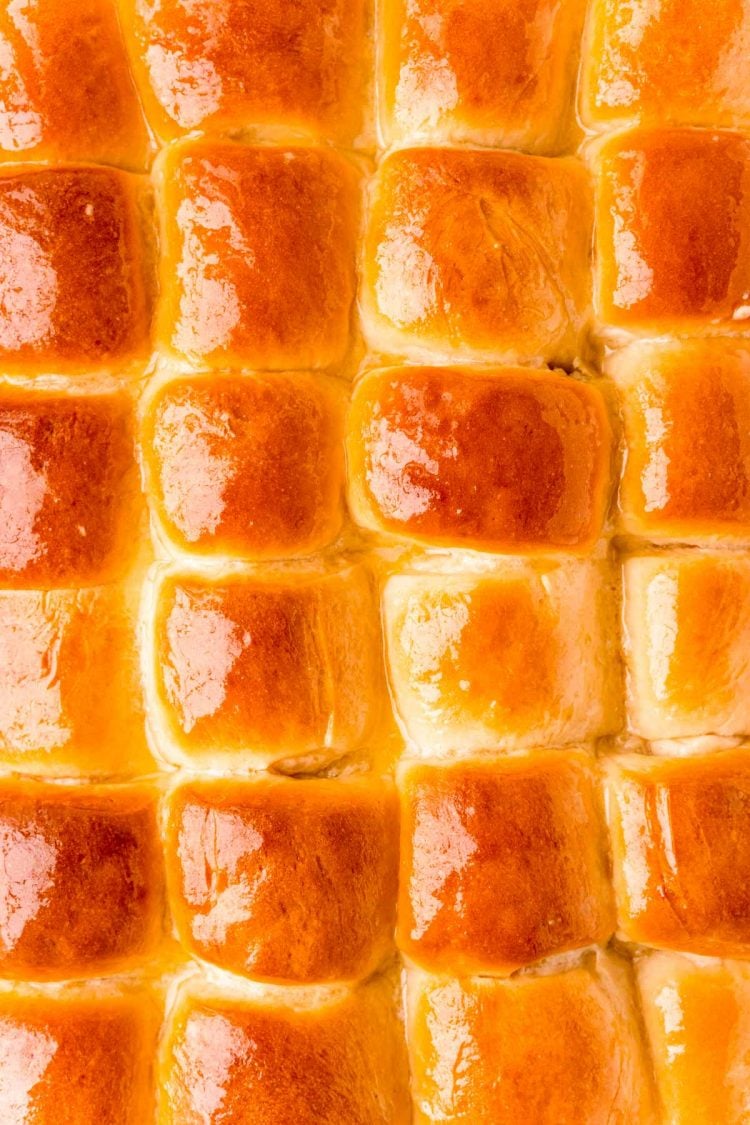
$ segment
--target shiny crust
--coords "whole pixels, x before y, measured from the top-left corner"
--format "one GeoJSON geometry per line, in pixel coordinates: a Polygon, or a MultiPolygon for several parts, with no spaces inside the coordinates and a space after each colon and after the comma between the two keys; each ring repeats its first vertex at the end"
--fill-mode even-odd
{"type": "Polygon", "coordinates": [[[196,129],[222,133],[255,124],[280,125],[345,140],[355,137],[362,126],[361,102],[365,56],[367,0],[249,0],[212,0],[211,5],[196,5],[187,0],[116,0],[131,46],[134,64],[152,125],[165,140],[196,129]]]}
{"type": "Polygon", "coordinates": [[[572,97],[584,0],[382,0],[382,25],[383,125],[387,140],[471,143],[535,151],[555,151],[569,135],[572,97]]]}
{"type": "Polygon", "coordinates": [[[627,451],[620,492],[623,530],[650,539],[702,542],[750,540],[750,349],[735,341],[713,340],[631,345],[610,359],[607,369],[620,386],[627,451]]]}
{"type": "Polygon", "coordinates": [[[141,179],[113,169],[81,165],[55,168],[7,167],[0,175],[0,366],[6,371],[75,373],[87,369],[118,367],[132,360],[146,358],[150,317],[150,289],[142,225],[145,185],[141,179]]]}
{"type": "Polygon", "coordinates": [[[750,287],[750,139],[736,133],[664,128],[636,130],[614,136],[599,148],[594,159],[596,174],[597,313],[605,325],[637,332],[675,333],[746,328],[750,287]]]}
{"type": "Polygon", "coordinates": [[[189,781],[172,793],[165,841],[172,911],[181,940],[187,951],[228,970],[259,980],[305,983],[355,979],[371,973],[392,949],[398,864],[398,809],[394,788],[365,781],[264,779],[189,781]]]}
{"type": "Polygon", "coordinates": [[[130,401],[125,395],[72,396],[0,386],[0,445],[5,487],[0,487],[0,582],[6,586],[41,588],[104,582],[120,576],[132,560],[141,506],[139,478],[135,458],[135,437],[130,401]]]}
{"type": "Polygon", "coordinates": [[[607,777],[619,932],[629,941],[716,956],[750,956],[750,766],[745,749],[680,760],[625,757],[610,766],[607,777]]]}
{"type": "Polygon", "coordinates": [[[750,79],[745,63],[750,31],[750,3],[746,0],[710,0],[710,8],[704,0],[641,0],[636,7],[617,0],[591,0],[583,66],[580,107],[585,121],[596,127],[606,127],[621,121],[654,121],[712,126],[750,125],[750,79]]]}
{"type": "Polygon", "coordinates": [[[378,631],[373,593],[366,573],[357,566],[322,576],[312,574],[265,576],[239,573],[218,581],[190,574],[166,576],[158,588],[154,622],[154,664],[157,704],[165,723],[168,756],[187,765],[231,769],[263,768],[279,759],[311,754],[332,758],[360,746],[370,730],[379,683],[378,631]]]}
{"type": "Polygon", "coordinates": [[[337,535],[342,523],[343,453],[343,391],[318,375],[295,374],[190,376],[168,382],[155,396],[140,436],[149,477],[151,501],[168,542],[176,549],[196,554],[265,558],[300,556],[324,547],[337,535]]]}
{"type": "Polygon", "coordinates": [[[409,1125],[411,1120],[406,1061],[395,1008],[393,984],[380,978],[353,992],[328,998],[309,1008],[286,1006],[282,999],[271,1003],[222,997],[205,989],[195,992],[189,985],[180,992],[165,1038],[160,1077],[162,1092],[159,1125],[198,1121],[203,1125],[220,1125],[224,1122],[266,1122],[270,1125],[320,1125],[409,1125]]]}
{"type": "Polygon", "coordinates": [[[616,667],[610,651],[613,623],[608,570],[595,562],[515,562],[507,559],[494,576],[467,575],[393,576],[384,587],[384,617],[391,688],[404,729],[421,753],[438,756],[573,743],[616,730],[620,722],[616,667]]]}
{"type": "Polygon", "coordinates": [[[382,161],[372,184],[364,247],[361,308],[365,337],[373,350],[423,361],[433,355],[460,362],[471,359],[495,362],[539,356],[561,362],[573,360],[589,299],[589,247],[591,231],[587,174],[578,161],[566,159],[552,161],[508,152],[423,148],[392,153],[382,161]]]}
{"type": "Polygon", "coordinates": [[[750,559],[744,554],[674,552],[641,556],[624,561],[624,590],[625,653],[628,670],[628,715],[630,728],[645,739],[678,738],[710,734],[734,736],[750,732],[750,559]]]}
{"type": "Polygon", "coordinates": [[[507,973],[544,957],[606,940],[615,928],[593,759],[583,752],[554,750],[485,763],[473,761],[447,766],[416,764],[401,767],[399,778],[402,808],[399,946],[405,954],[427,969],[463,976],[474,973],[507,973]]]}
{"type": "Polygon", "coordinates": [[[37,0],[32,4],[4,4],[0,10],[0,149],[4,161],[21,160],[47,161],[86,160],[117,164],[139,170],[147,164],[151,145],[127,61],[114,3],[104,0],[37,0]]]}
{"type": "Polygon", "coordinates": [[[746,1060],[750,1051],[750,966],[736,962],[695,963],[687,957],[668,954],[654,954],[638,961],[637,975],[645,1023],[647,1028],[660,1098],[666,1120],[701,1125],[714,1125],[718,1122],[741,1122],[747,1108],[746,1060]]]}
{"type": "Polygon", "coordinates": [[[145,987],[121,988],[97,985],[86,988],[68,986],[61,991],[16,988],[13,992],[0,991],[0,1088],[3,1094],[3,1111],[10,1125],[80,1125],[90,1122],[100,1125],[142,1125],[154,1115],[153,1066],[160,1014],[153,994],[145,987]]]}
{"type": "Polygon", "coordinates": [[[644,1055],[629,975],[623,963],[613,956],[591,954],[581,966],[552,975],[520,976],[507,981],[479,977],[458,979],[433,977],[415,970],[408,979],[409,1037],[415,1111],[415,1124],[458,1122],[515,1125],[578,1125],[582,1122],[607,1122],[611,1125],[654,1125],[656,1118],[647,1060],[644,1055]]]}
{"type": "Polygon", "coordinates": [[[611,435],[604,398],[596,388],[560,373],[513,368],[479,372],[465,368],[417,368],[388,368],[370,373],[355,387],[347,428],[351,507],[356,521],[368,529],[399,534],[435,545],[514,553],[537,550],[588,550],[601,533],[608,491],[611,435]]]}
{"type": "Polygon", "coordinates": [[[4,883],[0,916],[0,971],[4,977],[35,980],[70,979],[137,967],[155,954],[162,934],[164,903],[162,861],[157,822],[157,794],[152,786],[71,788],[10,779],[0,781],[0,862],[4,883]]]}
{"type": "Polygon", "coordinates": [[[136,638],[137,592],[115,585],[84,590],[0,591],[0,766],[46,776],[87,777],[146,774],[154,767],[145,740],[144,712],[136,638]]]}
{"type": "Polygon", "coordinates": [[[348,346],[350,310],[354,294],[354,247],[357,230],[357,174],[354,167],[330,149],[256,147],[221,141],[186,141],[165,149],[159,159],[160,206],[162,216],[161,301],[158,321],[159,341],[164,348],[201,366],[282,369],[327,367],[341,360],[348,346]]]}

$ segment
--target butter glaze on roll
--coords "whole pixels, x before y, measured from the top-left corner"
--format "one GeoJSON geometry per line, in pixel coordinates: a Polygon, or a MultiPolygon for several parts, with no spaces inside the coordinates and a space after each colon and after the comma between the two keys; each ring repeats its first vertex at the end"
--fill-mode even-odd
{"type": "Polygon", "coordinates": [[[416,368],[392,368],[370,372],[357,384],[348,421],[349,497],[355,520],[368,529],[411,537],[427,544],[516,553],[557,549],[576,552],[590,549],[602,530],[607,500],[612,439],[605,401],[598,389],[560,373],[519,369],[416,368]]]}
{"type": "Polygon", "coordinates": [[[588,262],[591,224],[587,173],[577,160],[554,160],[491,150],[421,148],[392,152],[382,161],[370,188],[369,210],[363,250],[361,309],[365,337],[372,350],[423,362],[435,357],[456,362],[500,362],[541,357],[550,361],[569,362],[575,357],[590,298],[588,262]]]}
{"type": "Polygon", "coordinates": [[[476,973],[505,974],[550,955],[606,940],[615,927],[606,860],[606,848],[593,759],[583,752],[553,749],[491,761],[474,760],[442,766],[424,762],[402,766],[399,775],[402,815],[399,945],[405,954],[429,970],[457,975],[476,973]]]}

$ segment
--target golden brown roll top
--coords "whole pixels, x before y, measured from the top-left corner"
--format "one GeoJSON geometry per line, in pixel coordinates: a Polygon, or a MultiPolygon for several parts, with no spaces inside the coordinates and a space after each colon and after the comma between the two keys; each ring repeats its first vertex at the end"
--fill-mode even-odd
{"type": "Polygon", "coordinates": [[[320,1125],[410,1125],[411,1113],[402,1025],[397,1013],[394,982],[381,976],[352,992],[321,992],[317,1003],[305,1004],[294,997],[293,990],[285,990],[286,999],[221,995],[200,982],[187,982],[177,997],[165,1037],[159,1079],[161,1093],[159,1125],[185,1125],[193,1122],[210,1125],[263,1123],[267,1125],[320,1125]]]}
{"type": "Polygon", "coordinates": [[[632,755],[614,760],[608,768],[607,779],[619,931],[623,937],[633,942],[715,956],[750,956],[750,766],[745,749],[681,759],[671,759],[632,755]]]}
{"type": "Polygon", "coordinates": [[[382,123],[387,142],[430,140],[436,144],[455,142],[537,151],[557,151],[569,138],[579,38],[584,8],[583,0],[407,0],[383,0],[380,30],[382,123]]]}
{"type": "Polygon", "coordinates": [[[161,153],[158,173],[162,219],[161,297],[158,330],[160,346],[195,363],[220,368],[300,369],[325,367],[341,361],[348,344],[350,310],[354,295],[354,248],[358,222],[357,175],[354,167],[330,149],[311,147],[288,148],[247,146],[228,141],[196,140],[170,146],[161,153]]]}
{"type": "Polygon", "coordinates": [[[353,565],[324,575],[314,571],[236,572],[218,580],[191,573],[171,573],[162,577],[156,592],[153,623],[154,704],[158,714],[156,739],[167,759],[196,768],[259,769],[283,759],[313,754],[323,762],[359,747],[370,733],[379,701],[380,677],[379,632],[373,590],[364,569],[353,565]]]}
{"type": "Polygon", "coordinates": [[[611,435],[603,396],[595,387],[554,371],[511,368],[487,371],[420,367],[383,369],[369,373],[356,386],[348,422],[349,499],[355,520],[368,529],[399,534],[439,545],[509,553],[545,550],[583,551],[590,548],[601,532],[608,494],[611,435]]]}
{"type": "Polygon", "coordinates": [[[713,331],[747,331],[750,305],[750,138],[736,133],[673,128],[651,128],[616,134],[597,147],[594,157],[596,180],[597,314],[605,326],[646,334],[698,334],[713,331]]]}
{"type": "Polygon", "coordinates": [[[590,192],[587,174],[579,162],[570,159],[552,160],[501,151],[421,148],[394,152],[383,160],[371,186],[369,216],[363,251],[362,318],[366,339],[373,350],[423,361],[434,355],[458,362],[469,360],[495,362],[539,357],[558,362],[572,361],[576,354],[578,338],[589,303],[590,192]]]}
{"type": "Polygon", "coordinates": [[[657,0],[628,5],[618,0],[590,0],[587,36],[584,41],[581,89],[581,110],[586,124],[604,129],[622,121],[664,122],[714,126],[750,124],[750,81],[745,63],[750,32],[750,3],[742,0],[657,0]]]}
{"type": "Polygon", "coordinates": [[[391,689],[400,720],[411,742],[426,756],[464,755],[495,749],[557,745],[584,741],[618,729],[620,718],[618,673],[613,655],[614,627],[609,566],[596,562],[555,559],[543,562],[507,559],[498,562],[494,573],[396,575],[388,580],[384,594],[384,622],[391,689]]]}
{"type": "Polygon", "coordinates": [[[613,1125],[654,1125],[656,1118],[649,1064],[642,1045],[629,972],[624,963],[614,956],[599,953],[586,956],[579,965],[557,973],[521,974],[508,981],[482,977],[448,978],[413,970],[408,977],[408,1033],[415,1115],[418,1124],[463,1122],[469,1125],[579,1125],[583,1122],[607,1122],[613,1125]]]}
{"type": "Polygon", "coordinates": [[[292,780],[259,776],[256,780],[191,780],[179,786],[170,797],[165,843],[172,911],[180,938],[187,951],[231,971],[259,980],[307,983],[356,979],[374,971],[393,948],[398,864],[398,808],[393,786],[372,780],[292,780]]]}
{"type": "Polygon", "coordinates": [[[0,13],[0,151],[4,162],[19,160],[59,162],[67,160],[88,160],[141,170],[147,163],[151,145],[130,71],[118,22],[115,0],[37,0],[32,4],[4,4],[0,13]]]}
{"type": "Polygon", "coordinates": [[[0,781],[0,976],[31,980],[72,979],[140,967],[158,950],[164,927],[163,865],[157,818],[158,793],[152,785],[74,787],[8,779],[0,781]]]}
{"type": "Polygon", "coordinates": [[[38,371],[71,373],[117,366],[147,358],[151,298],[143,235],[144,183],[142,179],[110,168],[81,165],[49,168],[26,166],[4,168],[0,176],[0,360],[3,370],[31,374],[38,371]]]}
{"type": "Polygon", "coordinates": [[[0,990],[0,1087],[4,1125],[143,1125],[155,1115],[154,1065],[160,1014],[156,995],[145,985],[100,982],[82,985],[36,987],[16,985],[13,990],[0,990]]]}
{"type": "Polygon", "coordinates": [[[425,968],[454,975],[477,973],[505,974],[544,957],[607,940],[614,928],[604,833],[593,757],[581,751],[551,750],[487,761],[473,760],[444,766],[418,763],[401,766],[399,777],[402,808],[400,897],[398,942],[402,951],[425,968]]]}
{"type": "Polygon", "coordinates": [[[0,385],[0,456],[4,465],[4,486],[0,494],[0,585],[39,588],[103,583],[122,575],[137,549],[137,528],[141,513],[140,484],[135,455],[135,436],[130,400],[125,394],[72,396],[65,393],[33,391],[0,385]]]}
{"type": "Polygon", "coordinates": [[[336,137],[340,141],[352,140],[363,126],[364,73],[370,60],[366,50],[366,0],[246,0],[239,4],[231,0],[213,0],[209,6],[196,5],[189,0],[115,0],[133,52],[133,60],[150,120],[157,133],[166,140],[197,129],[218,135],[256,124],[278,126],[336,137]]]}
{"type": "Polygon", "coordinates": [[[624,614],[629,726],[637,735],[650,740],[709,735],[737,736],[750,732],[750,556],[743,552],[654,552],[624,560],[624,614]]]}
{"type": "Polygon", "coordinates": [[[750,966],[737,962],[694,962],[686,956],[656,953],[638,960],[637,976],[643,1013],[665,1121],[688,1125],[740,1125],[748,1116],[747,1060],[750,1048],[750,966]]]}
{"type": "Polygon", "coordinates": [[[620,387],[627,452],[620,491],[622,527],[627,532],[657,541],[747,541],[750,537],[750,349],[735,341],[719,339],[635,344],[616,353],[608,362],[608,371],[620,387]]]}
{"type": "Polygon", "coordinates": [[[138,590],[118,585],[103,587],[33,591],[0,591],[0,766],[44,776],[92,777],[146,774],[154,767],[146,742],[143,697],[137,643],[138,590]]]}
{"type": "Polygon", "coordinates": [[[221,374],[179,378],[162,387],[151,402],[141,435],[151,501],[165,538],[173,548],[199,554],[259,558],[303,555],[326,546],[337,534],[342,523],[343,451],[343,390],[319,375],[275,373],[268,377],[244,373],[240,375],[221,374]]]}

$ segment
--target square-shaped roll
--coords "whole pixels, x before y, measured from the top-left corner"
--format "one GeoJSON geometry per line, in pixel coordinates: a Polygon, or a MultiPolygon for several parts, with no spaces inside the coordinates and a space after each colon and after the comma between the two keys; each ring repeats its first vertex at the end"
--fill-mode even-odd
{"type": "Polygon", "coordinates": [[[750,4],[745,0],[661,0],[657,3],[626,4],[619,0],[592,0],[583,54],[581,113],[587,125],[605,128],[622,121],[663,122],[715,126],[750,125],[750,77],[744,62],[750,30],[750,4]]]}
{"type": "Polygon", "coordinates": [[[150,150],[148,134],[129,66],[113,0],[37,0],[32,4],[3,4],[0,10],[0,149],[3,161],[30,160],[53,163],[69,160],[87,160],[139,169],[145,168],[150,150]]]}
{"type": "Polygon", "coordinates": [[[750,304],[750,139],[737,133],[673,128],[654,128],[616,134],[598,147],[594,157],[596,180],[597,311],[605,326],[646,334],[697,334],[720,330],[746,330],[750,304]]]}
{"type": "Polygon", "coordinates": [[[164,905],[163,868],[157,819],[158,791],[147,785],[74,787],[7,779],[0,783],[0,977],[37,980],[72,979],[139,967],[156,949],[162,937],[164,905]]]}
{"type": "Polygon", "coordinates": [[[249,146],[227,141],[185,141],[163,150],[156,177],[161,186],[162,246],[159,340],[167,350],[200,365],[222,368],[298,369],[328,367],[342,359],[348,345],[350,312],[355,290],[354,263],[358,221],[357,174],[354,167],[330,149],[311,147],[290,148],[249,146]]]}
{"type": "Polygon", "coordinates": [[[174,379],[158,390],[150,404],[141,436],[144,459],[150,481],[150,498],[164,537],[171,547],[191,553],[256,558],[280,558],[308,554],[327,545],[337,534],[342,524],[343,454],[343,393],[337,384],[318,375],[277,373],[270,376],[221,374],[174,379]]]}
{"type": "Polygon", "coordinates": [[[719,339],[635,344],[614,354],[607,368],[620,387],[627,453],[620,488],[621,519],[624,531],[658,541],[671,539],[697,542],[750,540],[750,348],[732,341],[719,339]]]}
{"type": "Polygon", "coordinates": [[[719,956],[750,956],[750,763],[746,749],[740,749],[686,758],[669,759],[630,754],[609,763],[607,785],[619,933],[627,940],[653,946],[719,956]]]}
{"type": "Polygon", "coordinates": [[[537,151],[556,151],[569,139],[579,40],[584,8],[583,0],[477,0],[384,0],[382,10],[382,123],[388,142],[429,141],[439,144],[456,142],[537,151]]]}
{"type": "Polygon", "coordinates": [[[655,1125],[656,1118],[649,1064],[642,1045],[629,972],[619,959],[603,954],[588,954],[579,965],[559,973],[521,974],[507,981],[484,977],[456,979],[414,971],[408,974],[408,1032],[415,1113],[414,1122],[423,1125],[463,1122],[479,1125],[580,1125],[584,1122],[610,1122],[619,1125],[655,1125]]]}
{"type": "Polygon", "coordinates": [[[551,750],[486,762],[477,760],[441,766],[416,762],[402,767],[398,778],[401,797],[401,863],[398,942],[402,951],[427,969],[461,976],[476,973],[506,973],[547,956],[606,940],[615,928],[606,860],[606,846],[592,757],[581,751],[551,750]]]}
{"type": "Polygon", "coordinates": [[[653,740],[708,735],[734,736],[750,733],[750,558],[748,554],[672,552],[638,556],[626,560],[624,568],[624,613],[629,727],[642,738],[653,740]]]}
{"type": "Polygon", "coordinates": [[[0,766],[37,775],[79,777],[147,774],[154,766],[146,743],[143,699],[136,639],[138,603],[137,591],[115,584],[103,587],[33,591],[0,591],[0,766]]]}
{"type": "Polygon", "coordinates": [[[156,738],[160,751],[175,764],[232,769],[263,768],[281,759],[314,756],[319,763],[360,747],[372,727],[380,681],[379,631],[374,595],[367,573],[356,565],[325,574],[314,571],[232,572],[221,578],[174,572],[159,581],[154,609],[153,665],[155,705],[158,715],[156,738]]]}
{"type": "Polygon", "coordinates": [[[552,160],[502,151],[421,148],[394,152],[382,162],[371,187],[368,225],[365,237],[361,304],[364,331],[372,350],[425,362],[433,355],[457,362],[476,361],[501,362],[538,357],[563,364],[574,360],[589,301],[591,218],[589,177],[580,162],[567,159],[552,160]]]}
{"type": "Polygon", "coordinates": [[[657,953],[638,960],[637,973],[643,1015],[648,1033],[660,1099],[666,1121],[696,1125],[715,1125],[719,1122],[741,1123],[748,1113],[747,1062],[750,1052],[750,1031],[747,1014],[750,1009],[750,966],[734,961],[696,963],[686,956],[657,953]]]}
{"type": "Polygon", "coordinates": [[[201,981],[187,982],[180,991],[166,1028],[160,1070],[160,1125],[199,1121],[204,1125],[222,1125],[226,1122],[321,1125],[410,1125],[411,1115],[403,1026],[397,1014],[394,982],[381,976],[355,990],[317,990],[313,997],[295,988],[259,996],[238,991],[223,996],[201,981]]]}
{"type": "Polygon", "coordinates": [[[262,777],[256,780],[205,780],[184,784],[171,793],[165,844],[172,910],[181,942],[189,952],[220,967],[258,980],[297,983],[360,979],[375,970],[393,947],[398,869],[398,807],[394,788],[372,778],[296,780],[262,777]]]}
{"type": "Polygon", "coordinates": [[[406,734],[421,755],[442,757],[537,746],[559,746],[591,739],[619,728],[619,683],[614,646],[615,629],[609,569],[600,563],[555,560],[545,563],[505,559],[494,573],[455,575],[396,575],[387,582],[384,595],[384,612],[390,680],[397,711],[406,734]]]}
{"type": "Polygon", "coordinates": [[[74,395],[22,390],[12,386],[0,386],[0,454],[3,470],[0,486],[0,585],[23,587],[48,587],[102,583],[122,574],[136,551],[134,531],[140,517],[141,500],[131,403],[127,395],[74,395]]]}
{"type": "Polygon", "coordinates": [[[165,141],[194,130],[221,134],[257,125],[280,126],[291,132],[302,131],[343,141],[355,139],[363,123],[363,73],[367,73],[366,30],[369,0],[219,0],[197,5],[190,0],[115,0],[130,43],[134,65],[152,126],[165,141]]]}
{"type": "Polygon", "coordinates": [[[155,995],[147,988],[100,982],[85,985],[47,986],[18,986],[0,991],[0,1087],[4,1125],[142,1125],[154,1117],[153,1065],[160,1015],[155,995]]]}
{"type": "Polygon", "coordinates": [[[53,168],[27,166],[7,167],[0,174],[0,366],[4,371],[70,373],[99,368],[120,367],[147,354],[151,297],[144,236],[145,187],[142,179],[111,168],[79,165],[53,168]]]}
{"type": "Polygon", "coordinates": [[[601,533],[608,497],[612,440],[605,402],[598,388],[558,372],[517,368],[480,371],[465,368],[412,367],[372,371],[356,384],[348,424],[349,500],[354,519],[365,528],[412,538],[437,545],[509,553],[558,549],[572,552],[589,550],[601,533]]]}

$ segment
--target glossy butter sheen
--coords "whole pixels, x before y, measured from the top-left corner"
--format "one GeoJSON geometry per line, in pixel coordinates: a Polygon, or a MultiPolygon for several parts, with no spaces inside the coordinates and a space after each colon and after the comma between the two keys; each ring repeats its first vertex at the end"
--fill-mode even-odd
{"type": "Polygon", "coordinates": [[[440,142],[465,142],[537,151],[554,151],[564,138],[569,125],[583,8],[582,0],[385,0],[382,10],[382,46],[385,128],[388,138],[399,141],[427,138],[440,142]]]}
{"type": "Polygon", "coordinates": [[[746,1077],[747,1060],[750,1053],[750,967],[744,963],[727,961],[696,964],[686,957],[672,954],[655,954],[639,960],[637,972],[641,1000],[665,1121],[693,1125],[714,1125],[718,1122],[739,1125],[747,1118],[750,1106],[746,1077]]]}
{"type": "Polygon", "coordinates": [[[185,950],[226,969],[259,980],[300,983],[356,979],[374,970],[392,948],[398,866],[398,807],[393,787],[368,780],[293,780],[263,777],[255,781],[195,781],[178,788],[170,798],[166,850],[173,916],[185,950]]]}
{"type": "Polygon", "coordinates": [[[5,3],[0,11],[0,150],[4,160],[45,160],[53,163],[68,160],[92,160],[141,170],[147,163],[151,145],[130,71],[113,0],[36,0],[25,4],[5,3]]]}
{"type": "Polygon", "coordinates": [[[605,325],[641,332],[671,333],[708,331],[712,326],[741,330],[746,328],[750,295],[750,139],[738,133],[664,128],[636,130],[613,136],[598,151],[594,159],[597,177],[596,234],[598,265],[598,313],[605,325]]]}
{"type": "Polygon", "coordinates": [[[166,721],[171,747],[163,747],[170,757],[196,764],[247,768],[251,763],[262,769],[276,760],[302,754],[342,752],[359,747],[370,729],[379,677],[378,630],[372,591],[366,573],[358,566],[326,575],[274,576],[235,575],[218,582],[189,574],[168,576],[160,586],[154,622],[156,691],[166,721]]]}
{"type": "Polygon", "coordinates": [[[155,1102],[152,1070],[160,1015],[153,995],[144,987],[127,990],[97,987],[87,990],[75,985],[61,992],[39,991],[0,993],[0,1090],[3,1094],[3,1125],[142,1125],[153,1117],[155,1102]]]}
{"type": "Polygon", "coordinates": [[[119,576],[134,554],[133,529],[138,523],[140,489],[135,457],[135,438],[130,402],[125,395],[72,396],[0,387],[0,456],[3,466],[3,478],[0,482],[0,580],[4,585],[45,587],[92,584],[119,576]]]}
{"type": "Polygon", "coordinates": [[[408,1125],[411,1121],[407,1071],[402,1028],[395,1011],[393,984],[380,978],[355,991],[306,1010],[298,1010],[279,1001],[274,1004],[228,999],[183,989],[167,1030],[160,1076],[162,1094],[159,1125],[222,1125],[230,1121],[239,1125],[290,1125],[321,1125],[408,1125]]]}
{"type": "Polygon", "coordinates": [[[161,268],[162,292],[158,322],[160,342],[169,350],[196,363],[225,368],[298,369],[326,367],[342,359],[348,344],[350,310],[354,294],[354,253],[357,228],[357,174],[354,167],[330,149],[310,147],[289,148],[248,146],[225,141],[195,140],[171,146],[162,153],[159,174],[163,237],[161,268]]]}
{"type": "Polygon", "coordinates": [[[586,753],[555,750],[483,763],[474,761],[446,766],[415,764],[402,767],[399,776],[402,807],[399,946],[406,955],[428,969],[456,975],[509,972],[547,956],[606,940],[614,928],[604,835],[593,761],[586,753]]]}
{"type": "Polygon", "coordinates": [[[614,875],[620,933],[629,941],[714,956],[749,956],[750,952],[750,769],[745,750],[675,760],[628,756],[611,766],[608,776],[609,805],[611,810],[614,875]]]}
{"type": "Polygon", "coordinates": [[[153,764],[146,744],[144,712],[136,636],[137,596],[117,585],[84,589],[0,592],[0,763],[9,768],[51,776],[98,776],[148,773],[153,764]]]}
{"type": "Polygon", "coordinates": [[[628,974],[622,962],[604,954],[590,955],[581,966],[551,975],[519,976],[507,982],[487,977],[446,978],[415,972],[408,977],[408,1030],[415,1110],[414,1122],[422,1125],[460,1122],[465,1125],[579,1125],[583,1122],[606,1122],[610,1125],[654,1125],[657,1121],[647,1061],[645,1057],[628,974]]]}
{"type": "Polygon", "coordinates": [[[624,568],[624,600],[625,652],[628,669],[628,713],[630,729],[645,739],[668,739],[711,734],[733,736],[750,732],[750,558],[744,553],[707,552],[695,555],[676,552],[639,556],[626,560],[624,568]]]}
{"type": "Polygon", "coordinates": [[[0,975],[22,979],[70,979],[137,967],[156,951],[162,932],[164,903],[162,861],[157,822],[157,794],[150,785],[119,789],[104,787],[73,788],[7,779],[0,787],[0,975]]]}
{"type": "Polygon", "coordinates": [[[76,373],[88,369],[123,365],[127,360],[144,359],[148,345],[150,302],[141,211],[145,188],[141,179],[110,168],[81,165],[54,168],[8,167],[0,175],[0,366],[10,370],[76,373]]]}
{"type": "Polygon", "coordinates": [[[633,345],[616,353],[607,368],[620,387],[627,451],[620,491],[623,529],[628,532],[662,540],[704,541],[716,538],[729,541],[750,539],[750,349],[736,341],[714,340],[633,345]]]}
{"type": "Polygon", "coordinates": [[[348,422],[348,456],[350,476],[350,503],[356,520],[370,529],[393,532],[435,544],[501,552],[562,549],[572,551],[588,549],[601,532],[607,498],[611,435],[604,399],[596,388],[556,372],[515,368],[482,371],[459,368],[416,368],[388,368],[368,374],[356,386],[348,422]]]}
{"type": "Polygon", "coordinates": [[[591,0],[588,36],[584,43],[581,107],[586,122],[603,128],[617,121],[633,120],[717,126],[750,123],[750,78],[745,64],[750,38],[750,3],[746,0],[641,0],[627,5],[618,0],[591,0]]]}
{"type": "Polygon", "coordinates": [[[361,127],[367,0],[243,0],[214,0],[208,5],[196,5],[189,0],[117,0],[152,125],[165,140],[196,129],[217,133],[254,124],[275,124],[350,140],[361,127]]]}
{"type": "Polygon", "coordinates": [[[152,401],[140,438],[149,475],[151,501],[167,536],[177,548],[191,553],[258,558],[302,555],[323,547],[335,537],[342,523],[343,453],[343,394],[319,375],[279,374],[267,376],[235,375],[193,376],[170,381],[152,401]]]}
{"type": "Polygon", "coordinates": [[[590,194],[587,173],[578,161],[548,159],[498,151],[421,148],[390,153],[381,163],[372,185],[363,259],[362,302],[363,329],[370,346],[377,351],[422,360],[433,353],[460,362],[471,359],[492,362],[541,356],[550,361],[568,362],[574,358],[589,299],[590,194]]]}
{"type": "Polygon", "coordinates": [[[422,754],[439,756],[572,743],[615,731],[620,723],[617,672],[612,650],[613,624],[607,574],[598,564],[573,562],[523,563],[507,560],[496,575],[465,575],[393,576],[387,583],[383,597],[390,680],[396,707],[407,733],[422,754]]]}

